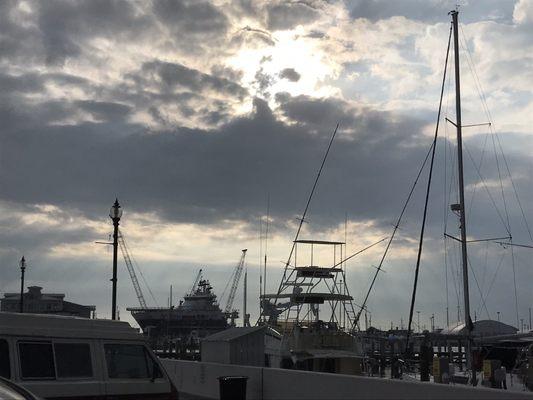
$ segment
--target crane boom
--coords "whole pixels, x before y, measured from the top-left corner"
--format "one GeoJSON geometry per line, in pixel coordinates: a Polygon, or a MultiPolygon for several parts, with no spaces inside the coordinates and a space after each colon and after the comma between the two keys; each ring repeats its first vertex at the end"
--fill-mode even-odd
{"type": "Polygon", "coordinates": [[[202,269],[199,269],[199,271],[190,290],[188,294],[191,295],[193,295],[202,276],[202,269]]]}
{"type": "Polygon", "coordinates": [[[124,237],[121,231],[119,231],[118,242],[122,252],[129,274],[136,294],[141,308],[148,308],[143,294],[137,278],[130,254],[126,245],[124,237]]]}
{"type": "Polygon", "coordinates": [[[227,314],[231,313],[236,292],[239,281],[242,274],[247,249],[243,249],[242,254],[233,274],[232,273],[233,278],[232,285],[228,297],[226,305],[224,312],[227,314]]]}

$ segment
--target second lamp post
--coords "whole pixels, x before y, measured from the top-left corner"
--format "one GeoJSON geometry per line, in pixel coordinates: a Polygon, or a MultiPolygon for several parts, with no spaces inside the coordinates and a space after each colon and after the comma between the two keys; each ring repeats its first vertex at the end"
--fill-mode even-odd
{"type": "Polygon", "coordinates": [[[109,216],[113,222],[114,229],[113,234],[113,276],[111,280],[112,282],[112,320],[116,320],[116,314],[117,308],[116,304],[117,296],[117,266],[118,244],[118,228],[120,219],[122,215],[122,211],[117,198],[110,210],[109,216]]]}
{"type": "Polygon", "coordinates": [[[24,256],[23,256],[20,261],[19,266],[20,264],[21,276],[21,282],[20,297],[19,308],[20,308],[19,312],[23,314],[24,307],[23,303],[24,297],[23,299],[24,291],[24,277],[26,265],[26,262],[24,256]]]}

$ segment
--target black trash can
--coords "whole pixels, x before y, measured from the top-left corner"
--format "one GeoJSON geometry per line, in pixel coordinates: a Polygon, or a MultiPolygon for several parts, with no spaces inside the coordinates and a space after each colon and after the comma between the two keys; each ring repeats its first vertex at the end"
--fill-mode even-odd
{"type": "Polygon", "coordinates": [[[248,378],[247,376],[222,376],[218,377],[219,383],[220,396],[220,400],[246,400],[246,386],[248,378]]]}

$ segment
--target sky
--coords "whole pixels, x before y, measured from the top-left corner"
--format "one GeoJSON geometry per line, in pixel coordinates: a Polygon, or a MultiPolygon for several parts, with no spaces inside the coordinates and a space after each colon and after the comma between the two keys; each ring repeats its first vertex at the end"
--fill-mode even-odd
{"type": "MultiPolygon", "coordinates": [[[[39,285],[47,292],[64,292],[68,301],[96,305],[99,318],[110,317],[112,249],[95,241],[107,241],[112,230],[108,209],[118,197],[124,212],[120,225],[132,254],[156,301],[143,288],[149,305],[166,305],[172,284],[175,304],[189,289],[200,267],[220,296],[243,249],[247,248],[249,308],[253,322],[258,317],[259,266],[266,244],[260,240],[260,230],[269,222],[267,291],[275,292],[319,165],[336,124],[340,126],[299,238],[346,241],[346,255],[385,237],[389,237],[434,135],[452,10],[457,2],[445,0],[414,0],[174,1],[168,0],[0,1],[0,293],[19,290],[18,260],[24,255],[27,261],[26,286],[39,285]]],[[[512,236],[516,244],[533,245],[529,227],[533,212],[532,116],[533,112],[533,0],[463,0],[459,2],[463,124],[491,124],[464,129],[466,199],[469,240],[512,236]]],[[[457,321],[457,301],[462,297],[457,245],[443,234],[458,235],[458,223],[448,206],[457,201],[454,128],[444,118],[455,120],[453,76],[447,75],[416,305],[426,328],[433,313],[437,327],[445,325],[448,306],[450,324],[457,321]]],[[[478,319],[497,318],[516,326],[520,318],[528,324],[528,312],[533,303],[531,249],[483,241],[469,244],[471,311],[478,319]]],[[[427,177],[425,168],[367,303],[373,324],[384,328],[407,323],[427,177]]],[[[356,303],[360,305],[385,248],[383,243],[347,262],[347,283],[356,303]]],[[[138,305],[125,265],[120,258],[118,302],[121,318],[132,321],[125,308],[138,305]]],[[[332,253],[318,252],[314,262],[331,263],[332,253]]],[[[235,306],[243,302],[240,287],[235,306]]]]}

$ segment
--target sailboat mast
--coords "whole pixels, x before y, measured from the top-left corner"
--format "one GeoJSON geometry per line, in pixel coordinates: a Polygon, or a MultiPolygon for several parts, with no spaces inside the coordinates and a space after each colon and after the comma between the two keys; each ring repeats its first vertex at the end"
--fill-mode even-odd
{"type": "Polygon", "coordinates": [[[467,369],[472,367],[470,314],[468,272],[467,241],[465,207],[464,184],[462,137],[461,104],[460,85],[459,37],[458,26],[458,11],[456,10],[451,12],[452,18],[454,38],[455,74],[456,102],[456,118],[457,140],[458,162],[459,194],[460,199],[459,210],[462,257],[464,304],[464,314],[465,326],[467,333],[467,344],[466,349],[467,369]]]}

